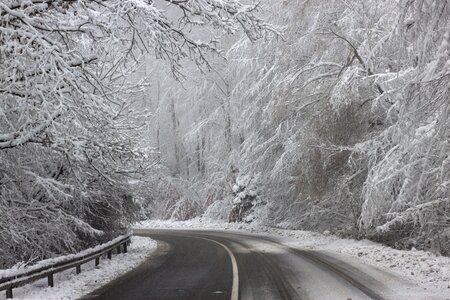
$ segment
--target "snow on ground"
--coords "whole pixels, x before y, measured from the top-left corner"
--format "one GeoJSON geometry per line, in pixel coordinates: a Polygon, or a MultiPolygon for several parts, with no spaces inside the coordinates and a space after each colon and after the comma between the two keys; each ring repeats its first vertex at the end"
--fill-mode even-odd
{"type": "MultiPolygon", "coordinates": [[[[81,266],[82,272],[77,275],[74,268],[58,273],[54,274],[54,287],[48,287],[46,278],[34,282],[25,286],[13,289],[13,295],[14,299],[31,300],[40,300],[44,299],[49,300],[76,299],[96,289],[132,269],[153,253],[156,248],[156,242],[150,238],[133,236],[127,253],[117,254],[113,254],[111,261],[103,257],[100,261],[100,265],[96,268],[93,261],[86,263],[81,266]]],[[[4,291],[0,296],[0,299],[5,299],[4,291]]]]}
{"type": "Polygon", "coordinates": [[[439,299],[450,300],[450,257],[444,257],[435,255],[429,252],[421,251],[414,251],[398,250],[373,242],[366,240],[343,239],[333,235],[297,230],[290,230],[268,227],[257,224],[249,224],[214,222],[202,219],[196,219],[182,222],[158,221],[144,221],[137,224],[133,227],[141,229],[150,228],[179,229],[201,229],[234,230],[254,233],[274,235],[283,237],[282,242],[291,246],[314,250],[322,250],[341,254],[356,257],[366,263],[387,271],[418,285],[422,289],[431,295],[438,296],[439,299]]]}
{"type": "Polygon", "coordinates": [[[74,259],[79,259],[87,255],[89,255],[107,247],[113,245],[123,239],[130,235],[122,235],[108,242],[79,252],[75,254],[71,254],[57,257],[48,259],[42,260],[31,266],[25,266],[22,264],[17,264],[17,265],[5,270],[0,270],[0,279],[7,277],[16,276],[45,267],[48,267],[58,263],[62,263],[70,261],[74,259]]]}

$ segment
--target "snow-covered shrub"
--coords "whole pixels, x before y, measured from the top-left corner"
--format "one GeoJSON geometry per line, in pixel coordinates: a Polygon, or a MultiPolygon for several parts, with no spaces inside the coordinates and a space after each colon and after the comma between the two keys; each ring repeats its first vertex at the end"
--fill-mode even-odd
{"type": "Polygon", "coordinates": [[[182,196],[175,182],[164,176],[154,181],[151,181],[145,184],[140,196],[140,201],[142,208],[143,214],[143,218],[154,219],[169,219],[172,213],[172,212],[169,208],[174,206],[181,198],[182,196]]]}
{"type": "Polygon", "coordinates": [[[233,204],[233,198],[229,197],[222,200],[218,200],[214,202],[210,205],[208,207],[202,216],[203,218],[214,221],[217,220],[223,221],[227,221],[229,216],[230,211],[232,210],[233,204]]]}
{"type": "Polygon", "coordinates": [[[256,206],[261,203],[260,198],[258,197],[256,184],[257,180],[253,177],[246,175],[241,175],[236,178],[236,182],[233,186],[232,189],[234,197],[233,202],[232,200],[233,205],[229,214],[228,222],[252,222],[254,218],[253,214],[256,206]]]}
{"type": "Polygon", "coordinates": [[[0,167],[0,210],[2,214],[0,221],[0,244],[0,263],[4,268],[20,261],[29,263],[63,253],[70,253],[109,239],[113,236],[123,232],[129,223],[136,220],[138,210],[127,188],[126,182],[115,185],[101,177],[96,177],[94,171],[87,166],[49,150],[27,145],[17,149],[12,149],[5,152],[0,152],[0,158],[3,163],[0,167]],[[76,169],[84,167],[86,172],[80,172],[76,169]],[[90,184],[80,185],[80,180],[90,184]]]}

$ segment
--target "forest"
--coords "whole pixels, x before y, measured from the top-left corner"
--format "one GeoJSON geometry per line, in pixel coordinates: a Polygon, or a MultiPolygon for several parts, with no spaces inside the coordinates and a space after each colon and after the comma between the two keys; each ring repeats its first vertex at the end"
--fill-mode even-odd
{"type": "Polygon", "coordinates": [[[446,0],[141,0],[1,0],[0,5],[0,263],[1,269],[87,248],[125,232],[136,221],[147,219],[185,220],[198,217],[213,221],[258,223],[274,227],[330,232],[339,236],[373,240],[400,249],[419,249],[450,256],[450,2],[446,0]]]}

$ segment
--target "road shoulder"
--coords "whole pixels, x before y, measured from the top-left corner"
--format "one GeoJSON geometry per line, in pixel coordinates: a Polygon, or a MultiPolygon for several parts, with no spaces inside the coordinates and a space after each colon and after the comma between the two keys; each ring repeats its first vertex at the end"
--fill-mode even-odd
{"type": "MultiPolygon", "coordinates": [[[[48,287],[47,283],[47,279],[42,279],[25,286],[14,289],[14,299],[19,300],[40,300],[44,299],[48,300],[77,299],[89,293],[128,272],[146,260],[153,254],[157,247],[156,242],[148,237],[139,237],[133,236],[131,243],[128,249],[128,253],[114,254],[111,260],[104,258],[100,259],[100,265],[95,268],[94,261],[81,265],[81,274],[76,274],[75,269],[70,269],[54,275],[54,287],[48,287]]],[[[5,298],[4,294],[1,294],[0,300],[5,298]]]]}

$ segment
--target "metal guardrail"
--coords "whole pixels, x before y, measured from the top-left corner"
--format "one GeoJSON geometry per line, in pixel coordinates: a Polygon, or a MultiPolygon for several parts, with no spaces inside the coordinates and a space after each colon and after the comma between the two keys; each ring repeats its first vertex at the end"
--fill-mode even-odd
{"type": "Polygon", "coordinates": [[[13,289],[35,281],[39,279],[47,277],[49,286],[53,288],[54,284],[53,274],[72,268],[75,268],[77,274],[81,273],[81,265],[93,260],[95,260],[95,266],[100,265],[100,257],[106,254],[107,258],[111,259],[113,251],[115,248],[118,254],[122,252],[127,253],[127,246],[130,241],[131,235],[128,235],[111,245],[110,244],[95,251],[82,256],[70,259],[50,265],[34,269],[17,274],[0,278],[0,291],[6,290],[6,298],[13,298],[13,289]]]}

